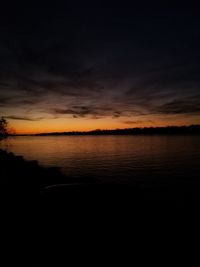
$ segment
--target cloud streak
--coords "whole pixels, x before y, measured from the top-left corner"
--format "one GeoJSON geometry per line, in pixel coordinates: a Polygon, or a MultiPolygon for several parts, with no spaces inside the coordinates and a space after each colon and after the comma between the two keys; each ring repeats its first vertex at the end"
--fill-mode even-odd
{"type": "Polygon", "coordinates": [[[157,112],[161,113],[162,114],[193,114],[200,115],[200,98],[195,98],[197,99],[179,100],[174,101],[164,104],[157,108],[157,112]]]}
{"type": "Polygon", "coordinates": [[[11,120],[15,120],[30,121],[39,121],[45,118],[42,117],[36,118],[27,117],[13,116],[7,116],[4,118],[11,120]]]}

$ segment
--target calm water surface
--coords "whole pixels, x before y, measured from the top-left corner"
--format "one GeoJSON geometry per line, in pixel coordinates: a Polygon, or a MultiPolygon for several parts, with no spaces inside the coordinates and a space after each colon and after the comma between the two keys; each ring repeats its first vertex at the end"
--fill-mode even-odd
{"type": "Polygon", "coordinates": [[[183,181],[187,180],[199,179],[200,175],[200,136],[51,136],[47,137],[14,137],[2,142],[1,147],[18,155],[22,155],[25,159],[32,160],[37,160],[42,166],[54,166],[58,167],[67,175],[71,177],[89,177],[92,179],[132,182],[146,180],[144,181],[155,179],[164,181],[166,180],[179,180],[183,181]]]}

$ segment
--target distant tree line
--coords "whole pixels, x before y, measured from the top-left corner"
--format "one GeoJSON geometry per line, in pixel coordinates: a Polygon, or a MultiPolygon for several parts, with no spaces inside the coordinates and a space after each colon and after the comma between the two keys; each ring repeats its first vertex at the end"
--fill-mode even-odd
{"type": "Polygon", "coordinates": [[[200,134],[200,125],[191,125],[189,126],[177,126],[157,127],[136,128],[119,129],[111,130],[96,130],[85,132],[74,131],[72,132],[58,132],[48,133],[34,134],[37,136],[58,135],[163,135],[190,134],[200,134]]]}

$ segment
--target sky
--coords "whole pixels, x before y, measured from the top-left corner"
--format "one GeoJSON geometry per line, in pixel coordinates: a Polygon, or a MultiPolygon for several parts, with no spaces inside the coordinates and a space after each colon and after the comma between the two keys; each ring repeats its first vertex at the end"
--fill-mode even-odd
{"type": "Polygon", "coordinates": [[[97,1],[91,6],[77,4],[71,5],[65,3],[54,5],[20,4],[1,6],[0,17],[0,116],[4,116],[16,133],[32,133],[62,131],[85,131],[97,129],[108,129],[176,125],[200,124],[200,18],[196,6],[172,5],[149,5],[145,4],[124,6],[116,3],[104,6],[101,1],[97,1]]]}

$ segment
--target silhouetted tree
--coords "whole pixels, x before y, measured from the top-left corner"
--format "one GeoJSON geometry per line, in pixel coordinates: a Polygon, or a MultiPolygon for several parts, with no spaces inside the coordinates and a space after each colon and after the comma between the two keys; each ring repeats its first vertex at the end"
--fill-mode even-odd
{"type": "Polygon", "coordinates": [[[0,119],[0,138],[5,138],[8,134],[7,122],[6,119],[5,120],[2,116],[0,119]]]}

